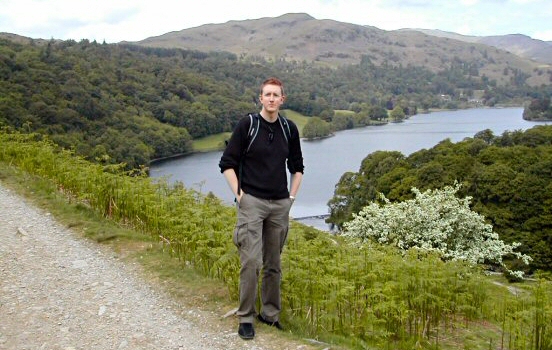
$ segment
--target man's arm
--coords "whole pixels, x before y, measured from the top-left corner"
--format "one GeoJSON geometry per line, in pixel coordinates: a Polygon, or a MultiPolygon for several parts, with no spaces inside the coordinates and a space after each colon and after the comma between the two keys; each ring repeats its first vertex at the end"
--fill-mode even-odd
{"type": "Polygon", "coordinates": [[[243,194],[243,190],[240,190],[240,194],[238,196],[238,179],[235,171],[233,168],[229,168],[225,170],[224,170],[223,174],[228,184],[238,203],[239,203],[243,194]]]}
{"type": "Polygon", "coordinates": [[[290,196],[295,198],[298,192],[302,181],[303,175],[304,174],[300,172],[296,172],[291,175],[291,177],[290,196]]]}

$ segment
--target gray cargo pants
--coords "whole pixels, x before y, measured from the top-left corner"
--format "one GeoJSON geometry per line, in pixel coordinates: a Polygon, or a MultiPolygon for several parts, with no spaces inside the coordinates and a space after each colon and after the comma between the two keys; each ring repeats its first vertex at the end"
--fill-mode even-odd
{"type": "Polygon", "coordinates": [[[238,205],[238,215],[237,222],[233,237],[233,243],[237,246],[240,257],[241,264],[239,290],[240,302],[237,314],[241,323],[252,323],[256,315],[257,286],[262,267],[263,273],[261,288],[262,316],[269,321],[273,322],[278,321],[281,308],[280,288],[281,276],[281,262],[280,257],[287,237],[289,225],[289,214],[292,202],[289,198],[277,200],[269,200],[257,198],[244,193],[238,205]]]}

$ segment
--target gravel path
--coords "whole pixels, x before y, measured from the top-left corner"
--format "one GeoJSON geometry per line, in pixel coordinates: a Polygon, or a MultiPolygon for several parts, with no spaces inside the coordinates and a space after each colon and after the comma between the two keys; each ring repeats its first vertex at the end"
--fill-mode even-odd
{"type": "Polygon", "coordinates": [[[0,184],[0,349],[102,349],[276,349],[306,349],[311,347],[280,339],[268,330],[257,329],[257,337],[251,341],[242,341],[237,334],[237,327],[228,330],[227,322],[221,326],[220,315],[213,315],[201,310],[182,310],[165,295],[150,286],[141,279],[135,267],[118,260],[110,249],[81,238],[55,221],[51,215],[37,208],[0,184]]]}

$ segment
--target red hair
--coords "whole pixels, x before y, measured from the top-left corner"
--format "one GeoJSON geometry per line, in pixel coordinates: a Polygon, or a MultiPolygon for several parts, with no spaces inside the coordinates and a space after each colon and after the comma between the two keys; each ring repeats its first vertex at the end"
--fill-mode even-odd
{"type": "Polygon", "coordinates": [[[267,85],[275,85],[280,87],[282,95],[283,96],[285,95],[284,90],[283,82],[279,79],[275,77],[271,77],[267,79],[261,84],[260,90],[260,94],[262,95],[264,87],[267,85]]]}

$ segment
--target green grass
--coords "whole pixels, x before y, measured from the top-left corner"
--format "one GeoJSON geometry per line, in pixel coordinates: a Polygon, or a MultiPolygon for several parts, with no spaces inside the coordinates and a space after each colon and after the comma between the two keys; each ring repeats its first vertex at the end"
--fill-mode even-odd
{"type": "Polygon", "coordinates": [[[299,113],[291,110],[284,110],[283,112],[287,118],[291,120],[297,125],[300,135],[302,135],[302,131],[305,125],[306,125],[310,118],[299,113]]]}
{"type": "Polygon", "coordinates": [[[347,116],[351,116],[355,115],[355,112],[350,110],[335,110],[335,115],[347,116]]]}
{"type": "Polygon", "coordinates": [[[193,140],[193,147],[194,151],[199,152],[204,152],[220,150],[224,148],[225,142],[227,140],[230,138],[231,134],[230,132],[225,132],[213,135],[212,135],[195,140],[193,140]]]}

